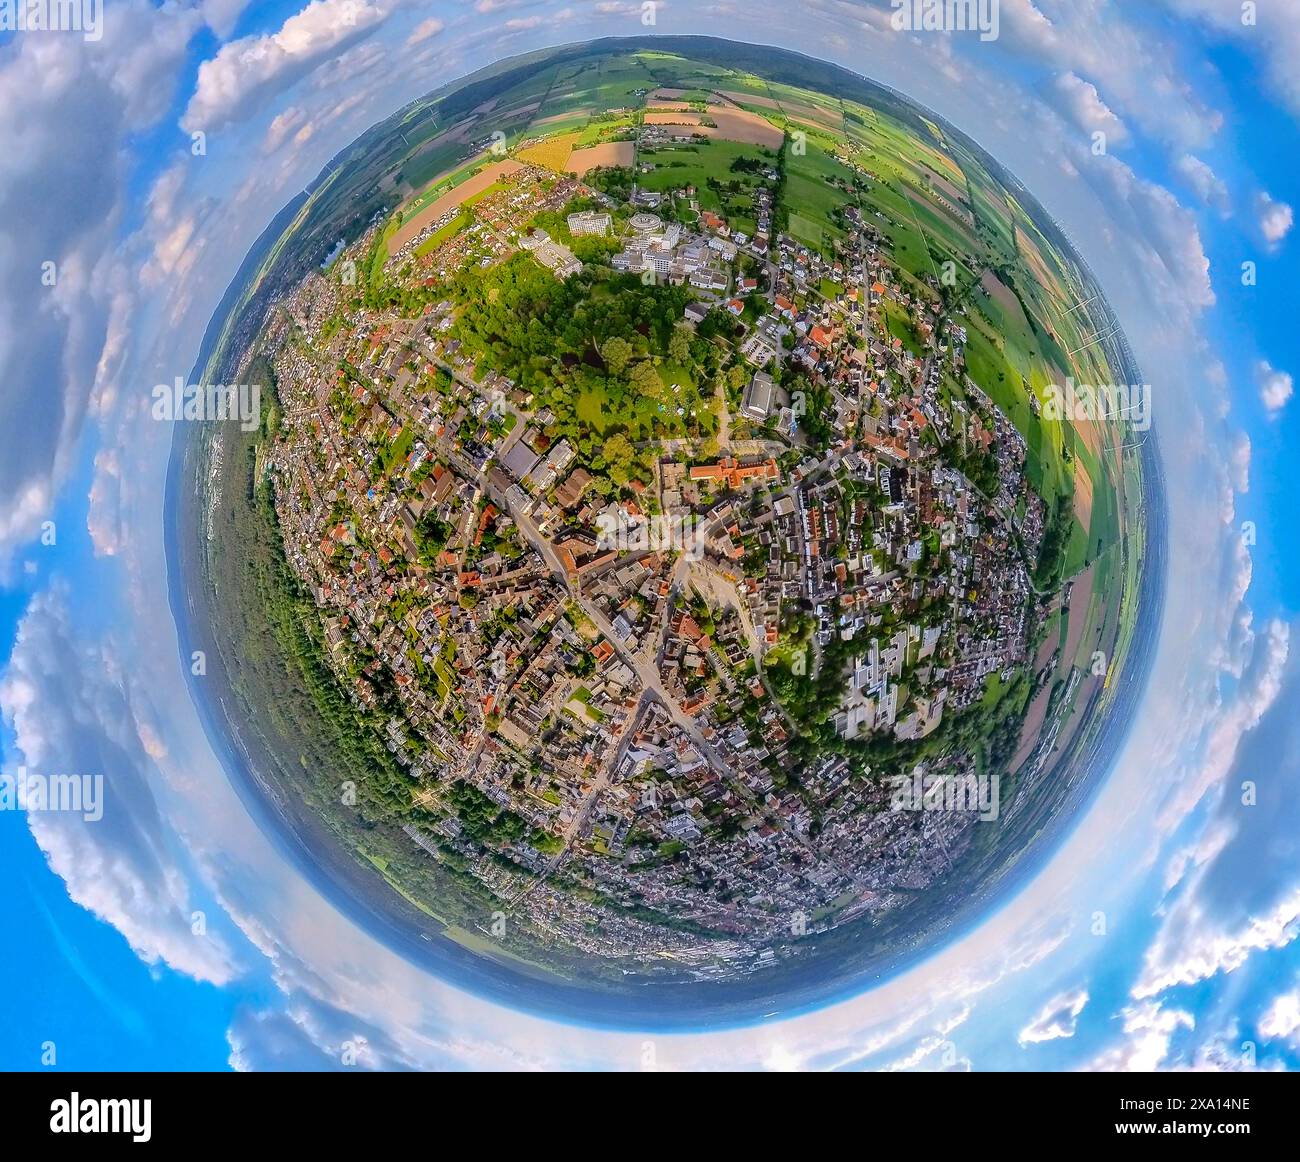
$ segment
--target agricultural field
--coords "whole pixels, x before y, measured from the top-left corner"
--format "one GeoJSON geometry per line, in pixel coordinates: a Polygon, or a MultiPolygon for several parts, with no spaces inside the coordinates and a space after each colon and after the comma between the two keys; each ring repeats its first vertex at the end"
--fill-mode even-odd
{"type": "Polygon", "coordinates": [[[846,233],[838,216],[845,206],[856,202],[857,194],[845,188],[856,185],[856,173],[834,156],[835,142],[824,135],[808,132],[798,147],[787,149],[785,203],[789,211],[789,231],[799,242],[824,252],[830,252],[846,233]]]}
{"type": "MultiPolygon", "coordinates": [[[[889,250],[898,289],[917,303],[938,303],[942,277],[955,283],[943,304],[967,329],[966,371],[1017,426],[1029,448],[1028,478],[1050,507],[1058,497],[1071,497],[1075,522],[1067,537],[1066,575],[1098,560],[1121,535],[1119,425],[1066,423],[1041,415],[1048,388],[1069,374],[1094,383],[1112,382],[1104,341],[1108,322],[1088,309],[1082,277],[982,157],[930,119],[901,117],[879,106],[667,52],[644,51],[556,61],[430,130],[402,168],[407,183],[438,165],[432,181],[404,207],[401,225],[388,241],[391,253],[430,220],[493,183],[491,155],[465,159],[467,143],[494,131],[506,132],[512,159],[582,176],[595,167],[655,167],[636,175],[641,188],[664,193],[692,186],[699,209],[716,213],[746,235],[757,229],[752,192],[758,179],[736,164],[785,162],[779,223],[797,242],[830,256],[846,237],[845,210],[853,206],[881,235],[889,250]],[[706,140],[639,152],[633,139],[642,123],[692,125],[706,140]]],[[[882,311],[887,334],[915,352],[922,344],[910,311],[893,302],[882,311]]],[[[577,403],[596,425],[597,400],[577,403]]],[[[441,242],[465,225],[459,219],[439,234],[441,242]]],[[[424,125],[435,111],[428,108],[416,118],[424,125]]]]}
{"type": "Polygon", "coordinates": [[[400,228],[388,239],[388,254],[395,253],[419,234],[424,228],[455,208],[470,203],[477,195],[486,195],[501,178],[520,169],[520,162],[509,159],[486,166],[457,182],[453,182],[448,189],[431,200],[418,199],[403,216],[400,228]]]}
{"type": "Polygon", "coordinates": [[[462,206],[461,213],[447,225],[437,231],[417,247],[415,253],[417,257],[421,257],[435,250],[468,226],[474,220],[472,215],[462,206]]]}
{"type": "Polygon", "coordinates": [[[662,108],[649,110],[644,114],[645,124],[670,126],[677,125],[689,127],[698,134],[712,138],[761,146],[770,150],[779,150],[784,138],[784,132],[763,116],[740,109],[713,106],[703,113],[684,107],[677,109],[662,108]]]}
{"type": "Polygon", "coordinates": [[[555,134],[518,151],[516,155],[520,160],[529,164],[541,166],[556,172],[564,172],[580,136],[577,132],[555,134]]]}
{"type": "Polygon", "coordinates": [[[565,170],[582,178],[592,169],[610,167],[630,168],[635,164],[636,152],[634,143],[630,141],[618,141],[577,149],[571,152],[565,163],[565,170]]]}

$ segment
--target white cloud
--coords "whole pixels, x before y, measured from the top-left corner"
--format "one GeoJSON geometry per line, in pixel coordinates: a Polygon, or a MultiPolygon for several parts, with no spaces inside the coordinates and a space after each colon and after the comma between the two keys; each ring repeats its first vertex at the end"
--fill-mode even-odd
{"type": "Polygon", "coordinates": [[[96,454],[94,462],[94,477],[89,496],[87,527],[96,556],[112,556],[118,553],[127,534],[121,522],[121,506],[124,483],[119,456],[113,447],[105,447],[96,454]]]}
{"type": "Polygon", "coordinates": [[[1077,1020],[1088,1002],[1089,995],[1086,989],[1078,988],[1060,994],[1050,999],[1039,1013],[1019,1034],[1018,1040],[1021,1045],[1033,1044],[1072,1037],[1077,1027],[1077,1020]]]}
{"type": "Polygon", "coordinates": [[[1300,889],[1294,890],[1261,915],[1245,917],[1240,923],[1226,926],[1209,915],[1193,889],[1185,894],[1145,957],[1143,971],[1131,994],[1138,999],[1153,997],[1173,987],[1193,984],[1240,968],[1256,952],[1283,947],[1294,941],[1300,929],[1300,889]]]}
{"type": "Polygon", "coordinates": [[[1257,1025],[1259,1033],[1271,1040],[1284,1040],[1295,1050],[1300,1051],[1300,989],[1275,996],[1268,1008],[1260,1018],[1257,1025]]]}
{"type": "Polygon", "coordinates": [[[1072,120],[1089,122],[1108,114],[1135,126],[1159,140],[1182,150],[1198,148],[1212,140],[1222,126],[1222,113],[1208,106],[1196,87],[1188,83],[1167,39],[1147,24],[1126,20],[1123,9],[1099,0],[1049,0],[1037,6],[1028,0],[1001,0],[1002,33],[997,46],[1021,58],[1027,68],[1044,72],[1063,86],[1065,96],[1080,103],[1072,120]]]}
{"type": "Polygon", "coordinates": [[[0,575],[16,543],[31,536],[51,512],[57,490],[72,464],[93,393],[103,391],[130,332],[125,322],[135,290],[120,274],[115,251],[129,156],[127,139],[154,126],[170,103],[189,37],[202,25],[197,13],[179,9],[162,17],[153,5],[124,1],[114,6],[101,43],[89,45],[77,36],[19,36],[0,56],[0,103],[22,113],[0,123],[0,154],[7,159],[0,175],[0,215],[14,226],[0,242],[0,315],[15,323],[0,329],[0,381],[8,386],[0,396],[0,494],[9,499],[0,518],[0,575]]]}
{"type": "Polygon", "coordinates": [[[249,0],[203,0],[201,11],[205,20],[219,38],[226,39],[234,29],[239,17],[247,6],[249,0]]]}
{"type": "Polygon", "coordinates": [[[1250,438],[1245,432],[1238,430],[1231,438],[1228,465],[1232,485],[1235,491],[1243,494],[1249,491],[1249,478],[1252,450],[1250,438]]]}
{"type": "Polygon", "coordinates": [[[1129,138],[1128,130],[1122,121],[1104,102],[1095,86],[1072,72],[1067,72],[1056,77],[1051,85],[1055,105],[1078,129],[1090,135],[1099,132],[1104,134],[1108,145],[1123,145],[1129,138]]]}
{"type": "Polygon", "coordinates": [[[1184,153],[1174,162],[1174,168],[1188,186],[1204,204],[1222,212],[1229,208],[1230,200],[1226,185],[1206,162],[1188,153],[1184,153]]]}
{"type": "MultiPolygon", "coordinates": [[[[1160,831],[1167,831],[1169,822],[1184,818],[1205,796],[1219,787],[1231,768],[1243,735],[1256,727],[1277,698],[1282,688],[1289,651],[1289,626],[1274,618],[1265,625],[1261,634],[1233,647],[1238,651],[1251,653],[1248,661],[1212,657],[1213,662],[1242,675],[1230,700],[1208,709],[1210,725],[1198,754],[1177,780],[1161,810],[1160,831]]],[[[1240,625],[1241,602],[1251,577],[1251,563],[1240,536],[1230,532],[1225,543],[1229,550],[1218,589],[1223,606],[1219,613],[1223,629],[1215,635],[1220,646],[1231,641],[1233,628],[1240,625]]]]}
{"type": "Polygon", "coordinates": [[[146,216],[137,241],[148,250],[139,274],[144,285],[151,289],[168,282],[175,289],[194,268],[206,244],[206,236],[199,230],[209,206],[186,187],[191,175],[191,162],[186,158],[176,162],[156,178],[145,200],[146,216]]]}
{"type": "Polygon", "coordinates": [[[1294,65],[1300,55],[1300,22],[1295,19],[1294,5],[1284,0],[1282,4],[1261,3],[1254,5],[1255,19],[1248,23],[1243,18],[1244,6],[1241,0],[1161,0],[1167,7],[1182,15],[1202,22],[1208,28],[1233,42],[1263,63],[1269,86],[1292,112],[1300,115],[1300,75],[1294,65]]]}
{"type": "Polygon", "coordinates": [[[48,592],[34,598],[20,623],[12,656],[0,680],[0,712],[14,733],[14,767],[20,762],[30,771],[102,777],[102,818],[89,820],[72,812],[28,812],[28,826],[54,873],[63,879],[72,900],[118,929],[141,959],[150,964],[164,963],[196,979],[222,985],[237,975],[231,951],[217,934],[196,935],[191,928],[193,903],[185,870],[172,852],[170,832],[159,813],[150,784],[151,761],[139,729],[128,681],[111,649],[86,645],[72,626],[63,598],[48,592]]]}
{"type": "Polygon", "coordinates": [[[289,106],[276,115],[269,124],[262,143],[262,152],[266,154],[274,153],[290,138],[305,130],[310,137],[311,127],[308,123],[308,115],[305,109],[299,106],[289,106]]]}
{"type": "MultiPolygon", "coordinates": [[[[1176,986],[1189,985],[1238,969],[1257,951],[1284,946],[1294,940],[1300,923],[1300,888],[1293,889],[1256,914],[1218,914],[1201,889],[1236,835],[1236,823],[1221,816],[1206,827],[1194,845],[1180,847],[1169,860],[1164,875],[1165,891],[1177,888],[1176,898],[1162,906],[1160,926],[1144,954],[1141,968],[1130,994],[1137,1001],[1149,1000],[1176,986]]],[[[1273,619],[1254,642],[1254,657],[1239,672],[1232,698],[1211,711],[1211,723],[1194,765],[1182,771],[1160,815],[1168,821],[1183,819],[1210,794],[1222,795],[1244,735],[1257,727],[1282,690],[1289,650],[1288,625],[1273,619]]]]}
{"type": "Polygon", "coordinates": [[[1146,1001],[1125,1008],[1122,1012],[1124,1040],[1101,1054],[1086,1067],[1091,1071],[1110,1072],[1155,1072],[1167,1061],[1173,1040],[1180,1030],[1195,1028],[1195,1020],[1188,1011],[1176,1009],[1168,1009],[1155,1002],[1146,1001]]]}
{"type": "Polygon", "coordinates": [[[1279,247],[1291,230],[1293,223],[1293,210],[1290,205],[1273,199],[1267,192],[1261,191],[1257,196],[1255,202],[1255,211],[1258,228],[1262,237],[1272,250],[1279,247]]]}
{"type": "Polygon", "coordinates": [[[411,32],[405,43],[410,46],[422,43],[440,34],[445,28],[444,22],[436,18],[429,18],[418,24],[411,32]]]}
{"type": "Polygon", "coordinates": [[[1059,33],[1052,20],[1033,4],[1031,0],[1002,0],[1000,7],[1001,37],[1034,54],[1041,54],[1059,51],[1061,46],[1059,33]]]}
{"type": "Polygon", "coordinates": [[[1261,360],[1255,366],[1255,376],[1260,400],[1269,415],[1275,415],[1286,405],[1293,393],[1293,380],[1290,374],[1274,368],[1267,360],[1261,360]]]}
{"type": "Polygon", "coordinates": [[[1166,188],[1140,177],[1129,165],[1110,154],[1094,157],[1082,148],[1074,160],[1082,176],[1092,185],[1114,218],[1110,228],[1122,237],[1145,268],[1141,273],[1151,302],[1164,310],[1177,327],[1190,327],[1195,316],[1216,302],[1209,275],[1209,261],[1203,245],[1195,214],[1179,203],[1178,199],[1166,188]]]}
{"type": "Polygon", "coordinates": [[[276,33],[246,37],[223,45],[216,56],[200,65],[196,87],[182,118],[182,126],[188,131],[216,129],[247,117],[274,94],[291,86],[322,62],[335,55],[343,47],[368,35],[387,18],[388,10],[367,0],[311,0],[307,7],[287,19],[276,33]]]}

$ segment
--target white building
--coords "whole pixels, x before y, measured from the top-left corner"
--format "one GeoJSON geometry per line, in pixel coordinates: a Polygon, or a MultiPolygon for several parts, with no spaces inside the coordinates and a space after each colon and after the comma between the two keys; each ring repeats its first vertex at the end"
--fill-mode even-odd
{"type": "Polygon", "coordinates": [[[586,235],[607,236],[612,226],[612,216],[608,213],[603,213],[595,211],[586,211],[569,215],[567,221],[570,233],[576,237],[586,235]]]}

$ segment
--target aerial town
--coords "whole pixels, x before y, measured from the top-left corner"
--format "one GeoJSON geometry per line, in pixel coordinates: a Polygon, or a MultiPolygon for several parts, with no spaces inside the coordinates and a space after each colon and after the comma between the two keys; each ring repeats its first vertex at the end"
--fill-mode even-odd
{"type": "Polygon", "coordinates": [[[887,911],[949,870],[981,824],[960,812],[891,812],[886,773],[988,771],[1007,746],[950,745],[991,736],[979,709],[990,688],[1030,673],[1042,601],[1033,579],[1047,513],[1026,479],[1026,441],[965,372],[963,326],[900,280],[876,223],[851,204],[844,212],[845,239],[821,254],[781,229],[782,154],[762,150],[742,169],[745,228],[699,206],[694,187],[646,190],[640,180],[693,138],[689,127],[639,126],[634,166],[573,175],[514,160],[497,166],[488,184],[386,253],[381,220],[276,308],[262,340],[276,377],[277,429],[261,470],[271,482],[287,562],[318,608],[327,664],[412,784],[406,834],[432,859],[456,859],[528,930],[597,955],[656,952],[705,975],[770,959],[781,940],[887,911]],[[622,331],[548,353],[530,332],[546,323],[542,305],[622,331]],[[915,345],[886,323],[903,317],[915,345]],[[518,337],[491,311],[514,314],[518,337]]]}

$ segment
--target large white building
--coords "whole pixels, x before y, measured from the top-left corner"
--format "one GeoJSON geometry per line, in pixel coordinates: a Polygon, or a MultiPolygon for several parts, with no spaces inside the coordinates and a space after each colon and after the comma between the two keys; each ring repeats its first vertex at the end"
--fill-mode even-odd
{"type": "Polygon", "coordinates": [[[586,211],[569,215],[567,221],[570,233],[575,236],[592,235],[607,236],[612,226],[612,218],[610,214],[594,211],[586,211]]]}

